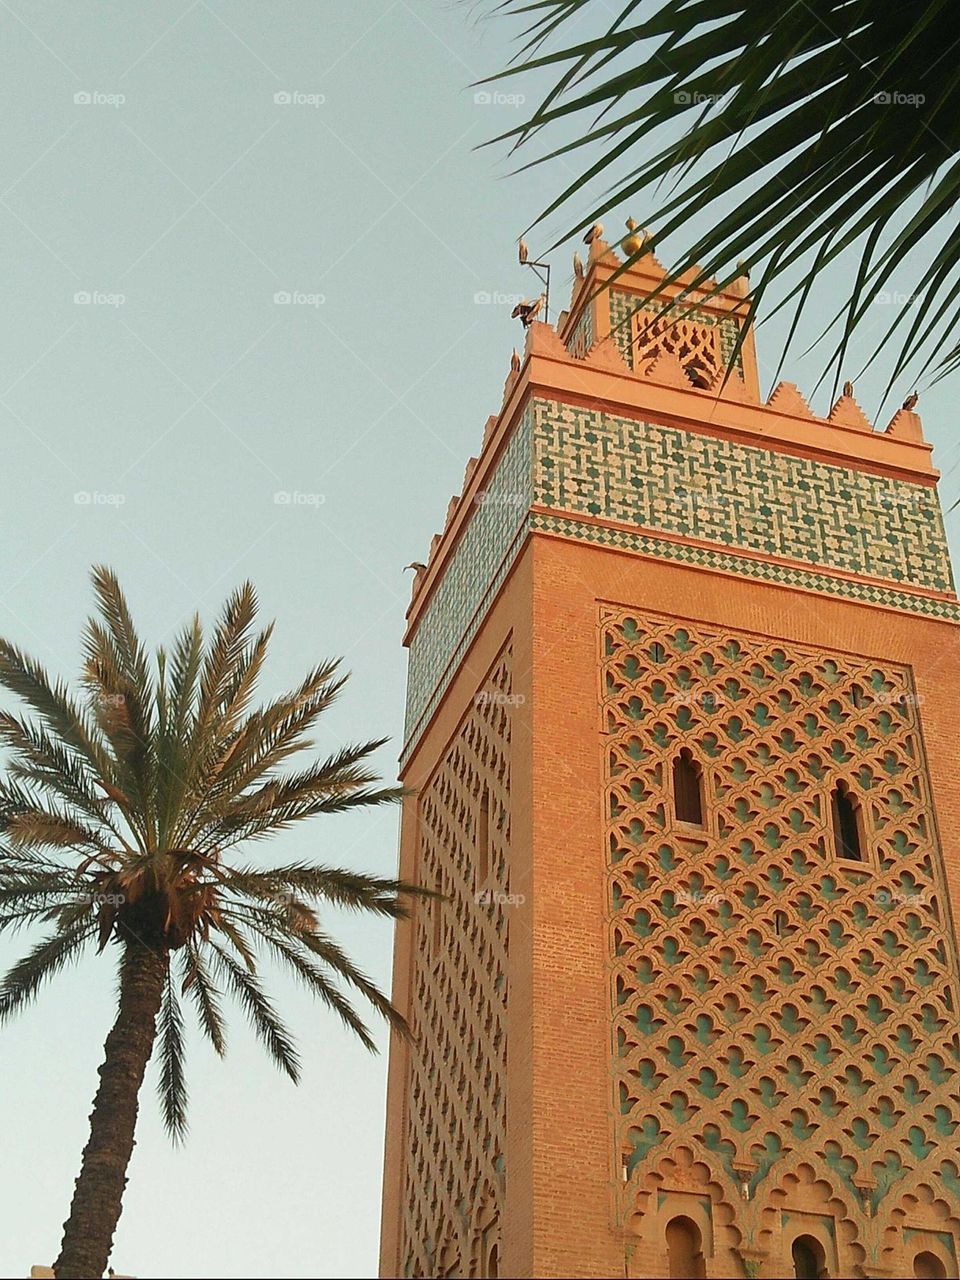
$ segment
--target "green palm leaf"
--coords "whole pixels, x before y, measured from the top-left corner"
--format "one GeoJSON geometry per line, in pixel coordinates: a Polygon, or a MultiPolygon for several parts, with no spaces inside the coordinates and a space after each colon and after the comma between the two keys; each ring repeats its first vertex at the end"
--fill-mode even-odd
{"type": "Polygon", "coordinates": [[[172,976],[168,970],[157,1030],[160,1047],[160,1076],[158,1082],[158,1090],[166,1129],[174,1141],[180,1142],[186,1134],[187,1092],[184,1065],[184,1026],[182,1013],[172,976]]]}
{"type": "Polygon", "coordinates": [[[817,302],[813,281],[822,279],[851,247],[861,255],[851,295],[826,328],[837,334],[830,362],[838,376],[854,332],[867,322],[874,297],[918,249],[932,259],[903,297],[869,359],[899,341],[892,380],[923,358],[922,372],[936,365],[940,376],[960,365],[960,345],[955,338],[960,252],[955,203],[960,183],[960,65],[949,52],[954,42],[954,11],[944,0],[923,0],[913,5],[886,5],[860,0],[807,0],[801,5],[776,6],[759,0],[629,0],[614,11],[600,0],[506,0],[495,9],[524,21],[520,52],[505,77],[539,71],[556,77],[553,87],[529,118],[505,135],[523,154],[536,139],[560,136],[531,162],[561,155],[569,165],[582,148],[589,158],[541,213],[541,220],[572,202],[587,181],[607,176],[608,191],[567,233],[582,229],[627,200],[656,230],[651,248],[676,233],[691,247],[668,271],[665,287],[696,265],[699,269],[685,287],[721,288],[742,273],[741,261],[760,270],[750,298],[755,306],[774,288],[801,313],[817,302]]]}

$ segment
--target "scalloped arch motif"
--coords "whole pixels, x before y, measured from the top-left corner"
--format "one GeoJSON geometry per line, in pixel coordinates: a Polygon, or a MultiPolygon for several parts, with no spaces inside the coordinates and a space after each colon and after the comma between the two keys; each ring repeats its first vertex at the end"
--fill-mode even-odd
{"type": "Polygon", "coordinates": [[[708,1154],[750,1206],[766,1197],[785,1158],[797,1152],[845,1188],[863,1227],[915,1172],[960,1190],[956,1154],[960,1119],[957,954],[951,931],[916,699],[909,668],[604,605],[599,612],[607,850],[609,859],[615,1103],[629,1195],[670,1138],[682,1138],[708,1154]],[[703,769],[706,810],[703,829],[676,822],[672,809],[670,762],[686,746],[703,769]],[[830,792],[843,779],[862,815],[864,858],[859,864],[838,860],[831,825],[830,792]]]}
{"type": "Polygon", "coordinates": [[[439,926],[435,928],[432,903],[417,920],[417,955],[412,1006],[415,1040],[410,1049],[401,1254],[404,1276],[481,1276],[490,1251],[497,1248],[504,1182],[508,912],[496,898],[509,892],[510,772],[512,657],[508,646],[476,693],[470,710],[419,799],[420,844],[417,879],[445,894],[439,926]],[[487,796],[488,880],[478,884],[476,837],[484,792],[487,796]],[[489,890],[486,902],[476,895],[489,890]]]}

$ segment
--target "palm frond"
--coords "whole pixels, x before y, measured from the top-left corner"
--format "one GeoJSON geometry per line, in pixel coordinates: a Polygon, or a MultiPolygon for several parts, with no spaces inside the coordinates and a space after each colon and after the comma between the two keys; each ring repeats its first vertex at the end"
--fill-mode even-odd
{"type": "Polygon", "coordinates": [[[44,982],[56,975],[92,938],[96,930],[88,908],[73,906],[68,917],[62,917],[58,929],[39,943],[7,972],[0,987],[0,1024],[35,998],[44,982]]]}
{"type": "Polygon", "coordinates": [[[324,900],[336,906],[393,918],[403,918],[409,913],[404,898],[435,897],[436,891],[403,881],[356,872],[344,868],[301,862],[260,871],[252,867],[230,868],[223,871],[223,887],[228,891],[264,900],[277,899],[290,892],[324,900]]]}
{"type": "Polygon", "coordinates": [[[27,723],[7,711],[0,711],[0,741],[13,750],[13,756],[6,769],[11,777],[36,784],[79,809],[89,818],[104,821],[104,805],[94,786],[95,778],[85,758],[53,737],[40,725],[27,723]]]}
{"type": "Polygon", "coordinates": [[[186,1116],[188,1093],[185,1080],[184,1062],[185,1054],[183,1017],[172,974],[172,969],[168,967],[162,1002],[157,1024],[160,1055],[160,1073],[158,1081],[158,1090],[166,1131],[175,1142],[181,1142],[186,1134],[187,1125],[186,1116]]]}
{"type": "Polygon", "coordinates": [[[70,696],[63,682],[51,683],[43,667],[7,641],[0,637],[0,684],[18,697],[40,716],[41,720],[60,740],[86,760],[95,776],[102,780],[112,781],[112,763],[101,738],[86,714],[70,696]]]}
{"type": "Polygon", "coordinates": [[[255,1031],[275,1062],[295,1083],[299,1083],[300,1067],[298,1054],[289,1033],[264,993],[257,977],[238,964],[228,952],[215,943],[210,943],[217,965],[246,1013],[255,1031]]]}
{"type": "Polygon", "coordinates": [[[306,928],[298,917],[285,912],[282,904],[269,908],[247,905],[231,910],[229,914],[244,922],[248,928],[274,946],[279,940],[285,947],[290,947],[309,963],[318,959],[341,979],[356,989],[390,1024],[393,1029],[404,1036],[410,1033],[405,1019],[370,978],[361,971],[337,943],[313,923],[306,928]]]}
{"type": "Polygon", "coordinates": [[[92,570],[92,578],[100,612],[107,625],[121,663],[121,670],[133,688],[143,695],[152,689],[147,654],[137,634],[127,602],[114,572],[105,566],[99,565],[92,570]]]}
{"type": "Polygon", "coordinates": [[[286,693],[247,718],[229,762],[220,772],[211,792],[211,800],[221,800],[237,794],[252,784],[265,773],[307,746],[304,736],[311,726],[333,703],[346,681],[346,675],[333,680],[340,660],[331,660],[315,668],[297,688],[286,693]]]}
{"type": "Polygon", "coordinates": [[[226,1036],[221,1004],[221,994],[215,985],[201,951],[190,942],[181,952],[183,991],[189,994],[195,1005],[201,1027],[220,1058],[226,1054],[226,1036]]]}
{"type": "Polygon", "coordinates": [[[273,951],[300,980],[312,994],[318,998],[338,1015],[345,1026],[355,1034],[369,1051],[375,1053],[379,1050],[368,1028],[349,1001],[330,979],[328,975],[300,950],[296,942],[291,942],[276,934],[264,933],[264,937],[273,951]]]}
{"type": "Polygon", "coordinates": [[[341,977],[360,992],[366,999],[388,1022],[393,1030],[402,1035],[409,1035],[409,1028],[405,1018],[370,978],[357,968],[338,944],[327,934],[316,930],[300,934],[300,940],[306,949],[329,966],[341,977]]]}
{"type": "Polygon", "coordinates": [[[129,818],[147,843],[153,828],[154,788],[153,772],[152,691],[149,682],[143,687],[137,685],[125,666],[129,661],[117,647],[115,638],[96,619],[89,619],[84,634],[85,664],[84,680],[90,695],[97,725],[112,750],[115,762],[115,782],[132,801],[129,818]]]}
{"type": "Polygon", "coordinates": [[[823,280],[843,253],[859,245],[860,264],[848,303],[833,320],[838,339],[830,361],[837,375],[853,334],[868,322],[874,296],[921,246],[932,247],[935,263],[896,306],[895,320],[874,346],[872,361],[902,328],[897,373],[931,347],[941,375],[960,365],[951,304],[960,278],[956,199],[960,184],[960,65],[944,53],[953,43],[953,12],[942,0],[923,0],[911,6],[820,0],[784,7],[757,0],[667,0],[661,5],[627,0],[612,19],[602,0],[506,0],[497,10],[527,17],[521,52],[504,75],[554,74],[554,87],[526,120],[503,136],[523,151],[533,140],[561,130],[557,145],[531,162],[559,156],[567,162],[582,147],[592,156],[541,213],[541,220],[570,204],[586,183],[604,174],[611,180],[605,196],[571,225],[569,235],[632,199],[639,221],[655,226],[652,248],[674,235],[683,235],[690,247],[670,269],[664,288],[697,264],[700,269],[688,287],[722,287],[742,272],[737,260],[768,268],[750,295],[756,305],[769,290],[783,288],[802,310],[818,303],[807,286],[810,273],[823,280]],[[664,180],[675,184],[664,197],[664,180]]]}

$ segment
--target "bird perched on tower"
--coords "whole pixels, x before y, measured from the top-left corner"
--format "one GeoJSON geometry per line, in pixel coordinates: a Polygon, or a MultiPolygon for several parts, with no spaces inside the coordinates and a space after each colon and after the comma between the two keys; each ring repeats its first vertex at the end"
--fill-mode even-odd
{"type": "Polygon", "coordinates": [[[586,245],[590,246],[595,241],[601,238],[604,230],[602,223],[596,222],[584,236],[583,241],[586,245]]]}
{"type": "Polygon", "coordinates": [[[843,385],[842,392],[844,397],[852,398],[854,394],[854,386],[852,382],[846,381],[843,385]]]}
{"type": "Polygon", "coordinates": [[[404,567],[404,571],[411,569],[413,569],[417,575],[426,571],[427,566],[423,563],[414,561],[404,567]]]}
{"type": "Polygon", "coordinates": [[[543,304],[543,295],[542,295],[532,302],[525,299],[517,304],[514,308],[511,314],[512,318],[519,318],[524,327],[529,327],[540,310],[543,304]]]}
{"type": "Polygon", "coordinates": [[[911,412],[913,411],[918,402],[919,397],[917,392],[915,391],[906,398],[902,405],[902,409],[911,412]]]}
{"type": "Polygon", "coordinates": [[[522,265],[527,263],[529,256],[529,251],[528,246],[525,240],[521,238],[519,241],[518,250],[519,263],[522,265]]]}

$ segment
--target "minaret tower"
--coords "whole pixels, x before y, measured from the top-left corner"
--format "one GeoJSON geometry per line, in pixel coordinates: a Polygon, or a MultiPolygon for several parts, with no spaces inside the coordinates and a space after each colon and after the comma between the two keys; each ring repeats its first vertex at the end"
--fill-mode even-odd
{"type": "Polygon", "coordinates": [[[959,1276],[960,1126],[958,1011],[960,624],[929,447],[911,406],[875,432],[848,388],[823,420],[787,382],[760,399],[753,334],[743,334],[746,282],[696,293],[694,314],[645,301],[664,273],[650,251],[623,270],[619,253],[597,237],[556,328],[534,321],[507,377],[503,400],[415,583],[410,615],[401,874],[442,891],[397,930],[394,993],[417,1038],[393,1045],[390,1067],[381,1274],[385,1276],[631,1277],[959,1276]],[[726,361],[743,335],[735,370],[725,382],[726,361]]]}

